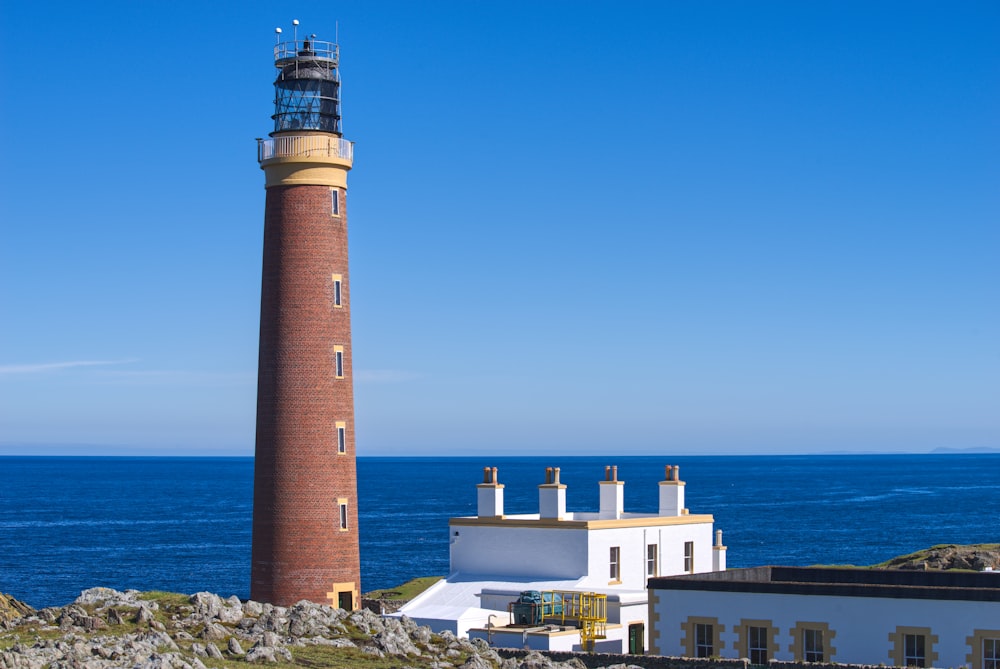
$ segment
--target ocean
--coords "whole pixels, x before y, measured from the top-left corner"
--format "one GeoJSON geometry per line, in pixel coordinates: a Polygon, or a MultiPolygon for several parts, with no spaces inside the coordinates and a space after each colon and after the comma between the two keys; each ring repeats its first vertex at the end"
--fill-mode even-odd
{"type": "MultiPolygon", "coordinates": [[[[616,465],[625,486],[625,511],[655,512],[665,464],[679,465],[686,488],[686,506],[694,513],[712,513],[728,548],[728,566],[839,564],[868,565],[939,543],[1000,543],[1000,454],[953,454],[945,455],[839,455],[793,456],[358,458],[362,587],[365,591],[394,586],[418,576],[446,574],[448,566],[448,518],[476,513],[476,488],[484,466],[496,466],[505,490],[506,513],[537,513],[537,485],[543,482],[545,466],[560,466],[569,511],[595,511],[605,465],[616,465]]],[[[96,586],[191,593],[204,590],[246,598],[249,593],[253,458],[0,457],[0,590],[37,607],[65,605],[86,588],[96,586]]]]}

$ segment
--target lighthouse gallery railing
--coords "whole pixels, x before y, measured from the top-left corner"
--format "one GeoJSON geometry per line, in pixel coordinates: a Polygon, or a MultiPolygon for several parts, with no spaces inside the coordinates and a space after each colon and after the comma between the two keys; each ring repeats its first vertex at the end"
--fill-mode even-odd
{"type": "Polygon", "coordinates": [[[308,135],[290,135],[258,140],[258,162],[276,158],[291,157],[327,157],[345,159],[353,162],[353,142],[337,137],[312,134],[308,135]]]}

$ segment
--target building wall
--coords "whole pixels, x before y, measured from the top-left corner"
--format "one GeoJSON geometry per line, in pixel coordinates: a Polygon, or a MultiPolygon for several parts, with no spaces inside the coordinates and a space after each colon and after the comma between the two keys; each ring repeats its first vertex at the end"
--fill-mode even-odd
{"type": "Polygon", "coordinates": [[[471,526],[450,526],[451,573],[478,574],[500,577],[547,579],[587,579],[579,586],[603,590],[609,589],[645,590],[647,576],[647,546],[654,543],[658,548],[658,575],[664,576],[684,573],[684,546],[687,541],[694,543],[694,573],[712,571],[712,523],[700,523],[668,526],[597,529],[562,528],[555,521],[543,527],[530,528],[495,525],[471,526]],[[612,546],[619,548],[619,579],[612,579],[610,568],[612,546]]]}
{"type": "Polygon", "coordinates": [[[501,577],[576,580],[587,574],[587,531],[579,529],[503,527],[499,526],[450,526],[451,573],[477,574],[501,577]]]}
{"type": "Polygon", "coordinates": [[[774,660],[794,661],[792,629],[801,622],[826,623],[833,634],[827,645],[834,649],[827,661],[855,664],[895,664],[891,635],[901,628],[928,628],[934,643],[928,647],[928,666],[948,667],[967,666],[973,661],[969,639],[976,630],[994,630],[994,638],[1000,638],[1000,602],[886,598],[664,590],[653,590],[651,598],[651,653],[678,657],[688,655],[684,642],[683,624],[691,618],[714,619],[725,629],[718,635],[722,646],[715,653],[722,658],[741,658],[738,629],[742,620],[768,621],[776,630],[774,660]]]}
{"type": "Polygon", "coordinates": [[[610,585],[630,590],[642,590],[646,588],[647,572],[647,546],[654,543],[658,548],[657,571],[660,576],[684,574],[684,543],[694,542],[694,573],[712,571],[712,523],[695,524],[657,527],[596,530],[590,532],[588,556],[589,576],[586,585],[597,588],[606,588],[610,585]],[[614,584],[610,576],[610,549],[615,546],[620,547],[621,573],[620,583],[614,584]]]}

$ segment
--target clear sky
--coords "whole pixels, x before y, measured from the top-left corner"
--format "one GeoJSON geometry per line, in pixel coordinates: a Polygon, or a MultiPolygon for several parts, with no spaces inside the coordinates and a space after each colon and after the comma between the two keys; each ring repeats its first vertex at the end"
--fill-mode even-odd
{"type": "Polygon", "coordinates": [[[264,188],[254,140],[271,130],[274,28],[299,18],[302,32],[333,40],[339,23],[345,137],[357,143],[349,194],[357,433],[359,455],[757,453],[1000,447],[1000,3],[990,2],[326,2],[4,2],[2,6],[0,226],[0,453],[253,454],[264,188]]]}

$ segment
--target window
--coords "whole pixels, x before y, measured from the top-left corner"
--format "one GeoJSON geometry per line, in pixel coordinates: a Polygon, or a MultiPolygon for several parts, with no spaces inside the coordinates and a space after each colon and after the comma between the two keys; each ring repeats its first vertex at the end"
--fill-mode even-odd
{"type": "Polygon", "coordinates": [[[748,656],[752,665],[764,665],[768,663],[768,628],[756,626],[747,626],[748,652],[748,656]]]}
{"type": "Polygon", "coordinates": [[[342,298],[342,275],[338,274],[333,274],[333,301],[334,307],[343,307],[342,298]]]}
{"type": "Polygon", "coordinates": [[[337,450],[338,454],[346,454],[346,422],[336,422],[337,440],[337,450]]]}
{"type": "Polygon", "coordinates": [[[984,638],[982,641],[982,652],[983,656],[982,669],[1000,669],[1000,638],[984,638]]]}
{"type": "Polygon", "coordinates": [[[938,642],[938,636],[931,633],[931,629],[927,627],[917,627],[899,626],[888,636],[893,646],[887,655],[894,666],[923,667],[933,666],[938,659],[938,653],[934,651],[934,647],[938,642]]]}
{"type": "Polygon", "coordinates": [[[684,543],[684,571],[688,573],[694,573],[694,542],[689,542],[684,543]]]}
{"type": "Polygon", "coordinates": [[[720,656],[726,644],[722,639],[722,635],[726,630],[724,625],[719,623],[718,618],[712,617],[690,616],[680,624],[684,633],[682,640],[683,653],[687,657],[707,658],[720,656]]]}
{"type": "Polygon", "coordinates": [[[344,378],[344,350],[343,346],[334,346],[335,354],[335,376],[339,379],[344,378]]]}
{"type": "Polygon", "coordinates": [[[806,662],[825,662],[823,635],[823,630],[807,628],[802,631],[802,659],[806,662]]]}
{"type": "Polygon", "coordinates": [[[903,665],[907,667],[926,667],[926,660],[925,636],[921,634],[904,634],[903,639],[903,665]]]}
{"type": "Polygon", "coordinates": [[[337,217],[341,216],[340,199],[340,188],[331,188],[331,215],[337,217]]]}
{"type": "Polygon", "coordinates": [[[751,665],[759,666],[767,665],[773,654],[778,651],[779,647],[776,642],[777,630],[771,620],[757,619],[742,619],[736,629],[738,633],[736,645],[737,657],[748,658],[751,665]]]}
{"type": "Polygon", "coordinates": [[[836,634],[836,630],[831,630],[828,623],[798,621],[790,631],[792,639],[791,649],[794,660],[798,662],[833,662],[836,649],[833,644],[836,634]]]}
{"type": "Polygon", "coordinates": [[[657,576],[658,548],[656,544],[647,545],[647,576],[657,576]]]}
{"type": "Polygon", "coordinates": [[[695,638],[694,643],[695,657],[700,658],[707,658],[715,655],[714,646],[714,624],[696,623],[694,626],[694,634],[695,638]]]}
{"type": "Polygon", "coordinates": [[[610,547],[610,577],[612,581],[616,581],[620,580],[620,547],[610,547]]]}
{"type": "Polygon", "coordinates": [[[339,504],[339,512],[340,530],[345,532],[348,528],[348,521],[347,504],[346,500],[338,500],[339,504]]]}

